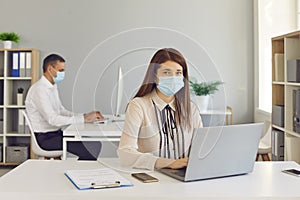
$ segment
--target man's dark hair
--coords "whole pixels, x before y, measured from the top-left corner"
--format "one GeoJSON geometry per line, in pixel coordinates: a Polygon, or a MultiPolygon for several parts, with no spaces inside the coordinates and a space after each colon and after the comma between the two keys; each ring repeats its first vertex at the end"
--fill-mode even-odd
{"type": "Polygon", "coordinates": [[[57,63],[58,61],[61,62],[65,62],[64,58],[59,55],[55,54],[52,54],[48,55],[45,59],[44,57],[43,64],[43,72],[45,73],[47,70],[47,66],[49,65],[53,65],[57,63]]]}

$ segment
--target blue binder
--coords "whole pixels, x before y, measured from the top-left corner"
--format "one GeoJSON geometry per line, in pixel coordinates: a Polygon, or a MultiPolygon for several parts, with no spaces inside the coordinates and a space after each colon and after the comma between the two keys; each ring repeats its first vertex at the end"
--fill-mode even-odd
{"type": "Polygon", "coordinates": [[[13,77],[19,77],[20,63],[20,52],[12,52],[12,74],[11,72],[12,76],[13,77]]]}

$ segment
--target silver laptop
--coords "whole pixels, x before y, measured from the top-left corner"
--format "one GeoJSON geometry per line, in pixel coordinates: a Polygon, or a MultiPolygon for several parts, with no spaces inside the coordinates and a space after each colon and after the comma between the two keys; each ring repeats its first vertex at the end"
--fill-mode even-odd
{"type": "Polygon", "coordinates": [[[263,128],[263,123],[254,123],[252,124],[246,124],[226,126],[210,127],[195,129],[190,151],[188,165],[186,168],[177,170],[167,169],[160,169],[159,171],[167,175],[182,181],[191,181],[215,178],[246,174],[252,172],[254,165],[258,148],[261,135],[263,128]]]}

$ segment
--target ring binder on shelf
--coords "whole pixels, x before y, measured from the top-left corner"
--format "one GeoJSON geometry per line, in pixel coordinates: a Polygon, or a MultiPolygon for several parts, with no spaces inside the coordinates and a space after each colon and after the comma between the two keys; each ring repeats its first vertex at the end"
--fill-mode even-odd
{"type": "Polygon", "coordinates": [[[19,69],[20,65],[19,67],[20,61],[20,53],[18,52],[13,52],[12,55],[12,67],[11,76],[14,77],[19,77],[19,69]]]}

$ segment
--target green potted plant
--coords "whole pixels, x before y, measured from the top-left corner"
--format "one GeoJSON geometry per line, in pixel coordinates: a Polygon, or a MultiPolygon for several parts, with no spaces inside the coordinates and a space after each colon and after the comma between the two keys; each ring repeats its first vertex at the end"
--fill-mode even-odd
{"type": "Polygon", "coordinates": [[[17,34],[13,32],[4,32],[0,34],[0,40],[3,41],[4,47],[4,48],[9,49],[13,48],[12,47],[12,42],[14,42],[18,44],[20,40],[20,36],[17,34]]]}
{"type": "Polygon", "coordinates": [[[221,81],[217,81],[205,82],[198,83],[197,81],[189,81],[191,87],[192,93],[196,95],[196,100],[200,111],[207,111],[208,106],[209,102],[209,98],[211,94],[214,94],[217,90],[218,92],[218,87],[223,84],[225,84],[221,81]]]}

